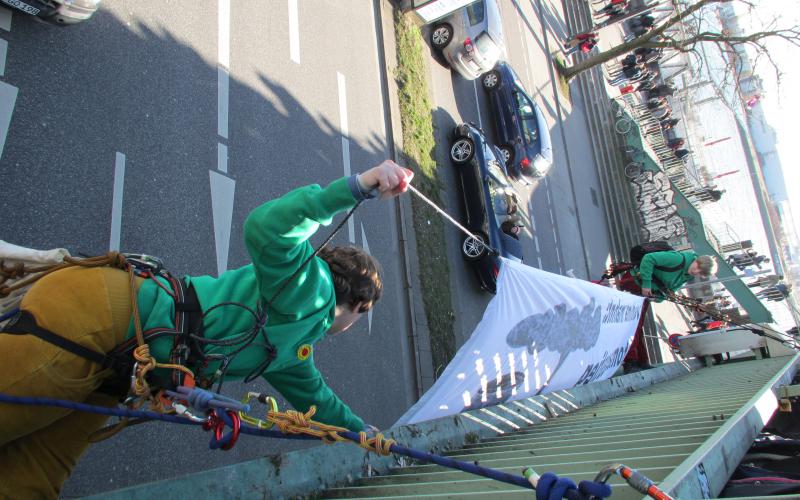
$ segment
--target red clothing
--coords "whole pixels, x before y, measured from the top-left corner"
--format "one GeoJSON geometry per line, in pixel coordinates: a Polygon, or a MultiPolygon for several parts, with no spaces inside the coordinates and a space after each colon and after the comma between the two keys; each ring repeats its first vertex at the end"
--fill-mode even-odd
{"type": "Polygon", "coordinates": [[[588,53],[594,48],[596,43],[593,41],[585,41],[580,44],[580,48],[583,53],[588,53]]]}
{"type": "Polygon", "coordinates": [[[649,363],[647,350],[644,342],[643,329],[646,314],[649,308],[649,302],[646,298],[643,303],[640,318],[636,328],[635,334],[628,352],[623,361],[625,363],[636,362],[634,363],[645,364],[649,363]]]}

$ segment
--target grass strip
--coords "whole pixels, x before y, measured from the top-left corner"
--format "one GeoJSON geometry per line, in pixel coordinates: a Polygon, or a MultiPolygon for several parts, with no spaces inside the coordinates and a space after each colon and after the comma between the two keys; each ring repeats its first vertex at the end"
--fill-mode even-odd
{"type": "MultiPolygon", "coordinates": [[[[414,185],[426,196],[438,205],[442,204],[441,186],[437,173],[432,111],[427,82],[424,44],[419,27],[398,11],[395,15],[398,66],[395,74],[398,85],[403,142],[403,155],[407,166],[415,171],[414,185]]],[[[455,355],[454,315],[449,287],[449,267],[447,259],[444,224],[441,216],[416,196],[411,195],[413,215],[412,220],[416,238],[422,297],[429,330],[434,369],[437,374],[455,355]]]]}

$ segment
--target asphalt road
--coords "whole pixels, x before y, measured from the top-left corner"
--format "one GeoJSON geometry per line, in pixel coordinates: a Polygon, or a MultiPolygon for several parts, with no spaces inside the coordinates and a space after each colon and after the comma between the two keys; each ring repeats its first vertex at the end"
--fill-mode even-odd
{"type": "MultiPolygon", "coordinates": [[[[90,22],[60,30],[13,12],[9,30],[0,30],[0,38],[7,40],[0,123],[9,123],[0,158],[1,214],[0,239],[35,248],[66,247],[75,254],[99,255],[113,248],[161,256],[175,274],[213,274],[249,263],[242,239],[242,222],[252,208],[299,185],[327,182],[378,163],[388,156],[386,122],[373,1],[271,2],[259,10],[226,0],[200,2],[150,0],[107,2],[90,22]]],[[[415,399],[413,362],[406,341],[407,315],[393,204],[372,201],[361,208],[333,242],[366,246],[384,264],[385,297],[372,316],[343,336],[319,343],[315,359],[330,386],[366,421],[379,427],[391,425],[415,399]]],[[[114,438],[91,447],[63,489],[64,497],[73,497],[228,464],[302,446],[296,442],[244,439],[230,452],[209,451],[205,433],[163,424],[146,424],[127,429],[114,438]]],[[[232,382],[225,391],[238,396],[246,389],[232,382]]],[[[323,228],[313,242],[318,243],[331,230],[323,228]]],[[[247,389],[269,390],[263,382],[247,389]]]]}
{"type": "MultiPolygon", "coordinates": [[[[571,270],[579,278],[597,278],[606,266],[610,247],[597,175],[580,94],[574,87],[568,100],[554,87],[550,55],[558,50],[560,41],[567,38],[561,2],[553,0],[499,0],[508,60],[545,116],[553,145],[554,163],[546,178],[537,180],[530,187],[517,182],[516,188],[526,202],[530,224],[521,239],[525,264],[562,275],[571,270]]],[[[445,197],[449,209],[457,214],[460,209],[456,176],[448,156],[451,130],[460,122],[474,122],[486,130],[490,139],[494,136],[494,124],[485,94],[478,81],[467,81],[448,68],[429,42],[431,83],[437,139],[437,158],[447,191],[445,197]]],[[[482,313],[491,296],[479,290],[471,270],[460,254],[461,234],[454,228],[449,227],[446,235],[451,265],[451,288],[456,309],[457,342],[466,340],[482,317],[482,313]]]]}

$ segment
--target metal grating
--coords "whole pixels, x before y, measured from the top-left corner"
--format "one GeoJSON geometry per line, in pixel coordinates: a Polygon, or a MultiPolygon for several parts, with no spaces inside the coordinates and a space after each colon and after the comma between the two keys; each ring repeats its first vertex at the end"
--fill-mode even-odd
{"type": "MultiPolygon", "coordinates": [[[[699,452],[710,447],[709,442],[719,443],[735,422],[743,421],[752,407],[760,405],[758,395],[767,393],[778,375],[787,372],[797,360],[795,356],[726,364],[705,369],[555,418],[533,424],[528,423],[517,431],[483,440],[447,454],[451,456],[516,473],[530,465],[540,472],[551,471],[577,480],[592,479],[601,467],[612,462],[620,462],[637,469],[657,483],[672,475],[667,482],[680,486],[682,479],[674,474],[682,468],[692,472],[690,461],[709,458],[699,452]]],[[[393,469],[386,475],[358,479],[352,487],[326,489],[321,498],[485,498],[490,493],[493,498],[530,500],[532,492],[501,483],[433,465],[415,465],[393,469]]],[[[642,497],[615,477],[611,482],[616,500],[642,497]]],[[[531,422],[544,418],[527,406],[529,414],[526,421],[531,422]]],[[[749,445],[749,441],[742,444],[744,451],[749,445]]]]}

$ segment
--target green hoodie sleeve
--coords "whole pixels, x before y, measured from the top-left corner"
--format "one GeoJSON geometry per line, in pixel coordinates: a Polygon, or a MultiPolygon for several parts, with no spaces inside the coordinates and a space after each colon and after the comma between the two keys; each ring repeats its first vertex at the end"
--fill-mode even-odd
{"type": "Polygon", "coordinates": [[[360,418],[353,414],[349,407],[342,402],[327,385],[313,363],[313,357],[306,361],[279,372],[265,374],[264,376],[269,383],[284,396],[289,403],[298,411],[306,412],[312,404],[316,406],[316,412],[313,419],[326,424],[344,427],[352,431],[357,432],[364,430],[365,424],[360,418]]]}
{"type": "MultiPolygon", "coordinates": [[[[272,297],[313,252],[313,248],[307,241],[321,225],[329,225],[335,214],[353,207],[356,201],[346,178],[341,178],[323,189],[317,184],[296,189],[275,200],[265,203],[251,212],[244,224],[245,244],[254,264],[261,298],[265,302],[269,301],[272,297]]],[[[272,304],[273,311],[285,316],[285,321],[298,320],[319,309],[327,300],[332,292],[332,284],[327,273],[316,272],[315,265],[310,265],[305,269],[301,270],[294,283],[286,287],[272,304]]]]}
{"type": "Polygon", "coordinates": [[[647,288],[652,289],[653,285],[652,281],[654,268],[657,265],[665,267],[673,267],[681,264],[684,260],[683,256],[680,252],[670,251],[654,252],[646,254],[643,258],[639,266],[639,275],[642,289],[647,288]]]}

